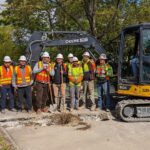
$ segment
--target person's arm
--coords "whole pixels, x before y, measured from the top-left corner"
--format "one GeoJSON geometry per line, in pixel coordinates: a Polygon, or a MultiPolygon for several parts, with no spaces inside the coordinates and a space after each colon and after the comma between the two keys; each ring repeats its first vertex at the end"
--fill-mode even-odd
{"type": "Polygon", "coordinates": [[[2,86],[1,79],[1,69],[2,69],[0,65],[0,88],[2,86]]]}
{"type": "Polygon", "coordinates": [[[32,85],[34,81],[32,68],[29,66],[30,68],[30,76],[31,82],[30,80],[30,85],[32,85]]]}
{"type": "Polygon", "coordinates": [[[80,75],[76,81],[76,83],[78,83],[82,82],[83,78],[83,70],[80,66],[80,70],[78,71],[80,71],[80,75]]]}
{"type": "Polygon", "coordinates": [[[38,63],[36,63],[33,69],[33,74],[36,74],[42,71],[44,69],[42,68],[38,68],[38,63]]]}
{"type": "Polygon", "coordinates": [[[106,69],[106,78],[108,79],[113,76],[113,70],[112,65],[111,67],[108,63],[106,69]]]}
{"type": "Polygon", "coordinates": [[[63,75],[65,75],[63,76],[68,75],[68,68],[66,64],[64,64],[61,66],[63,70],[63,75]]]}
{"type": "Polygon", "coordinates": [[[49,76],[54,76],[55,72],[54,69],[55,68],[49,65],[46,70],[47,72],[47,74],[51,75],[49,76]]]}
{"type": "Polygon", "coordinates": [[[17,88],[16,81],[16,73],[14,68],[12,79],[12,86],[16,88],[17,88]]]}
{"type": "Polygon", "coordinates": [[[94,70],[93,66],[91,62],[88,63],[89,69],[91,74],[94,74],[94,70]]]}

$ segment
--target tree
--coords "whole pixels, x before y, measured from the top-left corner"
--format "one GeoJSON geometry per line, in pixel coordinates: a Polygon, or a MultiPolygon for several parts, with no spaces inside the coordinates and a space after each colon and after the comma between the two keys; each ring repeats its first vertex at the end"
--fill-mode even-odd
{"type": "Polygon", "coordinates": [[[86,31],[96,37],[102,44],[108,53],[116,54],[118,43],[118,36],[121,30],[125,27],[132,24],[136,24],[144,22],[150,22],[150,18],[148,14],[150,14],[150,6],[148,1],[130,0],[86,0],[76,0],[78,1],[70,0],[21,0],[23,1],[17,0],[7,0],[7,5],[5,10],[1,14],[1,18],[0,23],[3,25],[12,25],[16,38],[16,44],[24,45],[26,41],[23,42],[24,39],[34,31],[37,30],[51,31],[52,30],[72,30],[70,31],[82,30],[86,31]]]}
{"type": "Polygon", "coordinates": [[[23,54],[23,47],[19,45],[17,45],[13,42],[12,38],[12,34],[11,34],[13,29],[14,28],[10,26],[6,26],[4,27],[0,27],[0,44],[1,42],[0,47],[0,64],[2,64],[3,58],[3,57],[7,55],[12,57],[10,58],[15,61],[17,61],[20,55],[23,54]]]}

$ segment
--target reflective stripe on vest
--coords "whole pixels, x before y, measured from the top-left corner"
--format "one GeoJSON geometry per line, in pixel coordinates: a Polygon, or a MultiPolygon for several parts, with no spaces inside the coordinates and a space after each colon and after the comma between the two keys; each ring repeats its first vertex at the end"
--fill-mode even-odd
{"type": "Polygon", "coordinates": [[[95,60],[90,60],[90,61],[92,65],[92,67],[95,73],[96,70],[96,65],[94,61],[95,60]]]}
{"type": "MultiPolygon", "coordinates": [[[[78,66],[80,67],[72,67],[70,68],[68,73],[69,77],[69,81],[71,81],[68,83],[73,84],[74,81],[77,80],[81,81],[83,77],[83,72],[82,67],[78,66]]],[[[80,81],[79,85],[81,83],[80,81]]]]}
{"type": "Polygon", "coordinates": [[[24,69],[24,75],[22,74],[20,66],[16,66],[15,68],[16,76],[16,84],[18,85],[23,84],[23,79],[25,79],[25,82],[28,84],[30,84],[31,80],[31,67],[28,65],[26,65],[24,69]]]}
{"type": "Polygon", "coordinates": [[[113,71],[111,66],[108,64],[104,64],[106,65],[98,65],[96,68],[96,76],[101,78],[105,78],[107,75],[107,77],[111,77],[113,75],[113,71]]]}
{"type": "Polygon", "coordinates": [[[101,78],[105,78],[106,76],[106,65],[98,65],[96,68],[96,76],[101,78]]]}
{"type": "Polygon", "coordinates": [[[12,83],[13,67],[11,65],[8,69],[10,70],[6,71],[6,68],[4,66],[0,66],[0,84],[3,85],[7,85],[12,83]]]}
{"type": "MultiPolygon", "coordinates": [[[[48,83],[50,79],[50,77],[49,72],[48,74],[46,70],[42,70],[42,71],[36,74],[36,81],[44,83],[48,83]]],[[[42,61],[39,61],[38,64],[38,68],[41,69],[43,68],[43,64],[42,61]]],[[[51,68],[50,64],[48,64],[48,67],[51,68]]]]}
{"type": "Polygon", "coordinates": [[[84,61],[83,64],[83,71],[85,72],[89,72],[89,68],[88,64],[90,60],[89,60],[85,63],[84,61]]]}
{"type": "Polygon", "coordinates": [[[71,69],[72,65],[72,63],[67,63],[68,69],[69,71],[71,69]]]}

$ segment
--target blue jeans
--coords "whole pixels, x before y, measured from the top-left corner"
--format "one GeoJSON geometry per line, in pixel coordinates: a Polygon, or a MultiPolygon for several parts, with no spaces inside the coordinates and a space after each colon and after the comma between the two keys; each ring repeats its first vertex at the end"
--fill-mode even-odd
{"type": "Polygon", "coordinates": [[[138,58],[134,58],[129,62],[131,63],[132,71],[134,77],[138,77],[139,71],[138,65],[139,61],[138,58]]]}
{"type": "Polygon", "coordinates": [[[70,85],[70,89],[71,103],[71,108],[77,108],[78,110],[79,104],[79,98],[80,90],[80,86],[74,85],[70,85]]]}
{"type": "Polygon", "coordinates": [[[98,95],[98,107],[101,109],[104,107],[108,109],[110,109],[111,106],[109,105],[111,105],[110,102],[109,87],[109,81],[107,81],[103,83],[97,83],[98,95]],[[105,104],[103,97],[104,99],[104,94],[106,98],[106,102],[105,104]]]}
{"type": "Polygon", "coordinates": [[[13,89],[14,88],[10,85],[6,86],[2,86],[1,89],[1,102],[0,100],[1,109],[5,109],[6,107],[6,105],[7,93],[9,97],[9,109],[13,109],[14,107],[14,97],[13,93],[14,95],[13,89]]]}
{"type": "Polygon", "coordinates": [[[32,99],[31,86],[26,86],[28,87],[19,87],[17,91],[18,91],[18,109],[22,110],[23,99],[25,99],[26,104],[26,108],[27,110],[31,110],[32,108],[32,99]]]}

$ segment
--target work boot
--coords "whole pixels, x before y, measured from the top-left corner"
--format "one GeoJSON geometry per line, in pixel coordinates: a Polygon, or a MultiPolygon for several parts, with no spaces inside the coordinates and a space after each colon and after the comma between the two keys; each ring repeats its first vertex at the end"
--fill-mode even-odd
{"type": "Polygon", "coordinates": [[[41,114],[41,109],[37,109],[36,113],[39,114],[41,114]]]}
{"type": "Polygon", "coordinates": [[[92,105],[90,109],[91,111],[95,111],[96,109],[96,105],[92,105]]]}
{"type": "Polygon", "coordinates": [[[110,112],[111,111],[107,108],[106,107],[106,112],[110,112]]]}
{"type": "Polygon", "coordinates": [[[48,108],[46,107],[44,107],[41,111],[45,113],[49,112],[48,111],[48,108]]]}
{"type": "Polygon", "coordinates": [[[16,112],[16,109],[13,108],[9,110],[12,112],[16,112]]]}
{"type": "Polygon", "coordinates": [[[29,109],[26,111],[30,114],[32,114],[33,111],[30,109],[29,109]]]}
{"type": "Polygon", "coordinates": [[[79,107],[79,110],[86,109],[86,107],[84,103],[83,105],[79,107]]]}
{"type": "Polygon", "coordinates": [[[60,109],[61,112],[66,112],[66,108],[63,106],[61,106],[60,109]]]}
{"type": "Polygon", "coordinates": [[[17,112],[22,112],[22,109],[18,109],[17,112]]]}
{"type": "Polygon", "coordinates": [[[6,110],[5,112],[5,109],[2,109],[1,112],[3,114],[5,114],[6,110]]]}

